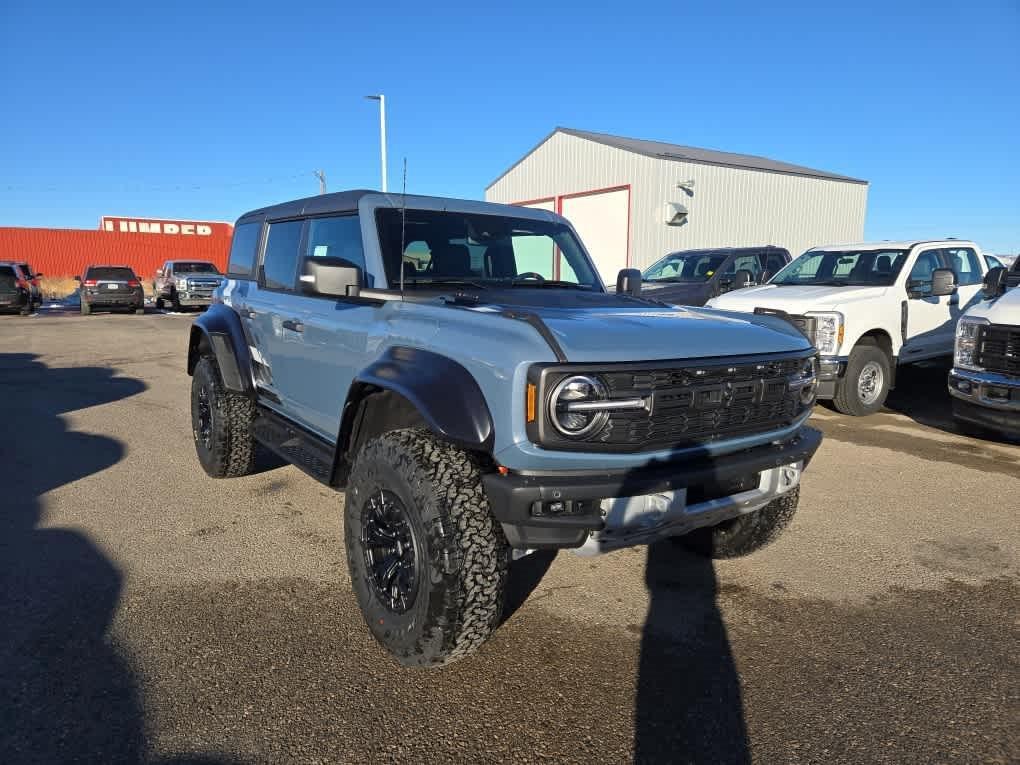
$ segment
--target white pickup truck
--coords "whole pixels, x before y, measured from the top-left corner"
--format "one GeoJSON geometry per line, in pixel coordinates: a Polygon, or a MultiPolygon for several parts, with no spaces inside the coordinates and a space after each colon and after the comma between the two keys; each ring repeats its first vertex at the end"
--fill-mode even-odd
{"type": "Polygon", "coordinates": [[[972,307],[962,316],[957,325],[954,366],[949,376],[949,391],[953,398],[953,414],[963,424],[991,429],[1020,438],[1020,258],[1009,271],[1000,268],[992,269],[986,277],[982,295],[985,299],[972,307]]]}
{"type": "Polygon", "coordinates": [[[948,239],[929,241],[882,242],[826,246],[809,249],[776,274],[766,285],[731,291],[707,302],[709,307],[734,311],[785,314],[811,337],[819,353],[819,398],[832,399],[838,410],[859,417],[879,411],[894,384],[897,365],[953,354],[956,323],[967,308],[978,301],[988,264],[977,245],[968,241],[948,239]]]}

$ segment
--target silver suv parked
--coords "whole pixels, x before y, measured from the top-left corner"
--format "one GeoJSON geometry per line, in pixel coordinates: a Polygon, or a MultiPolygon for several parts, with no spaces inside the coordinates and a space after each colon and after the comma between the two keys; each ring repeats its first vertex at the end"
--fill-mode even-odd
{"type": "Polygon", "coordinates": [[[345,544],[353,588],[370,631],[404,664],[436,665],[478,649],[500,621],[510,559],[540,548],[569,548],[588,556],[668,538],[710,557],[750,554],[778,536],[796,510],[800,477],[822,437],[807,425],[815,394],[815,350],[803,334],[779,317],[669,307],[640,297],[640,272],[623,270],[610,294],[568,221],[550,212],[478,202],[357,191],[313,197],[249,212],[236,221],[226,282],[191,330],[188,359],[194,441],[201,466],[213,477],[242,476],[253,471],[256,442],[347,497],[343,505],[345,544]]]}

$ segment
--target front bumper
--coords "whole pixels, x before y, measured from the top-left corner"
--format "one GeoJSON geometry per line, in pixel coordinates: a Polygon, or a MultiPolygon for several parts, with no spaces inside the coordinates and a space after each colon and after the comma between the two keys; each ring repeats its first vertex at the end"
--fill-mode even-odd
{"type": "Polygon", "coordinates": [[[212,293],[199,292],[191,293],[192,292],[179,291],[177,294],[179,303],[183,306],[208,306],[212,304],[212,293]]]}
{"type": "Polygon", "coordinates": [[[846,374],[847,357],[821,356],[818,359],[818,368],[817,377],[818,381],[817,398],[822,399],[834,399],[838,382],[846,374]]]}
{"type": "Polygon", "coordinates": [[[979,372],[955,368],[949,373],[948,386],[949,392],[953,398],[953,415],[960,420],[1016,435],[1020,433],[1020,378],[989,372],[979,372]]]}
{"type": "Polygon", "coordinates": [[[795,468],[797,480],[822,441],[822,433],[804,425],[789,439],[722,456],[702,456],[683,461],[654,463],[630,470],[581,472],[485,474],[483,481],[490,504],[512,547],[523,549],[588,547],[587,540],[593,536],[598,552],[651,541],[652,537],[684,533],[700,524],[693,518],[703,510],[712,512],[712,516],[700,515],[710,525],[758,508],[796,484],[783,485],[783,469],[795,468]],[[654,533],[648,533],[646,514],[638,528],[614,523],[612,504],[603,500],[673,494],[686,489],[680,501],[686,504],[687,513],[670,510],[654,533]],[[763,500],[761,505],[753,506],[756,500],[763,500]],[[760,493],[751,498],[752,490],[760,493]]]}

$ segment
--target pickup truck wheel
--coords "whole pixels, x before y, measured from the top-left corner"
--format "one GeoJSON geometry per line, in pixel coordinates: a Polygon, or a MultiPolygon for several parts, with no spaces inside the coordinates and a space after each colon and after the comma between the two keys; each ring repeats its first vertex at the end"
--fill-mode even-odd
{"type": "Polygon", "coordinates": [[[171,301],[172,307],[175,312],[181,312],[182,308],[177,291],[173,290],[171,293],[171,301]]]}
{"type": "Polygon", "coordinates": [[[795,487],[759,510],[724,522],[715,526],[698,529],[686,535],[673,539],[692,551],[710,558],[719,559],[742,557],[757,551],[774,541],[789,524],[797,508],[799,499],[799,487],[795,487]]]}
{"type": "Polygon", "coordinates": [[[840,412],[853,416],[867,416],[880,410],[884,404],[888,394],[891,375],[890,359],[878,346],[860,345],[851,350],[845,375],[838,383],[833,403],[840,412]]]}
{"type": "Polygon", "coordinates": [[[163,310],[165,305],[162,297],[157,297],[155,300],[155,308],[158,310],[163,310]]]}
{"type": "Polygon", "coordinates": [[[256,447],[250,428],[255,412],[254,404],[247,396],[227,391],[224,387],[215,360],[207,355],[199,360],[194,370],[191,392],[191,406],[193,434],[198,458],[207,475],[215,478],[244,476],[254,471],[256,447]]]}
{"type": "Polygon", "coordinates": [[[354,459],[345,500],[345,542],[352,585],[368,627],[377,641],[404,666],[439,666],[473,653],[491,634],[501,618],[509,561],[509,548],[499,524],[492,515],[476,461],[471,455],[418,429],[391,431],[367,443],[354,459]]]}

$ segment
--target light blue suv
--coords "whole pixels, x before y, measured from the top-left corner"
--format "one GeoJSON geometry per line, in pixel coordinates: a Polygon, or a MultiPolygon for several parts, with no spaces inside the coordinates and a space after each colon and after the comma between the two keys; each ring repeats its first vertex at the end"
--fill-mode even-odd
{"type": "Polygon", "coordinates": [[[337,491],[344,491],[345,543],[353,588],[373,636],[403,664],[436,666],[475,651],[500,621],[509,561],[539,548],[569,548],[590,555],[670,537],[709,556],[744,556],[770,541],[787,525],[796,507],[801,473],[821,442],[820,433],[806,426],[815,398],[815,348],[797,329],[780,317],[677,308],[640,297],[640,273],[624,269],[609,294],[570,223],[551,212],[470,201],[352,191],[303,199],[246,213],[236,223],[227,277],[214,296],[214,305],[192,326],[188,356],[194,437],[200,464],[214,478],[250,474],[258,443],[337,491]]]}

